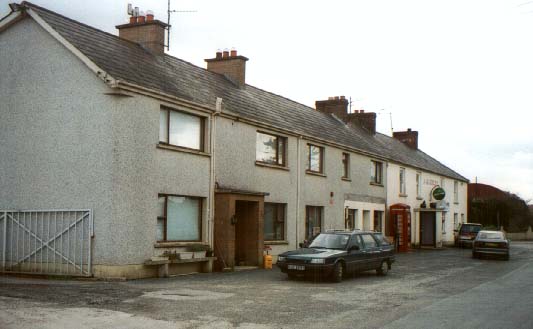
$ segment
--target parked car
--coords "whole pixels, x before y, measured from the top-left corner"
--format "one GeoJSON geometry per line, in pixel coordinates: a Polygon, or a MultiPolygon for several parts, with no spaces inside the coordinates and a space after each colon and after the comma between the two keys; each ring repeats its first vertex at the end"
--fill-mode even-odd
{"type": "Polygon", "coordinates": [[[482,255],[493,255],[502,256],[505,260],[509,260],[510,255],[509,250],[510,249],[509,242],[506,238],[504,233],[500,231],[495,231],[481,230],[477,235],[473,243],[472,252],[472,258],[478,258],[482,255]]]}
{"type": "Polygon", "coordinates": [[[471,247],[473,241],[477,235],[480,230],[482,229],[482,225],[477,223],[462,223],[458,229],[453,232],[455,232],[454,239],[454,243],[456,247],[471,247]]]}
{"type": "Polygon", "coordinates": [[[394,248],[380,233],[362,231],[340,232],[336,231],[322,233],[315,237],[308,247],[286,252],[279,255],[277,261],[277,266],[291,278],[308,275],[331,278],[335,282],[340,282],[345,274],[376,269],[378,275],[386,275],[391,268],[391,264],[395,261],[394,248]]]}

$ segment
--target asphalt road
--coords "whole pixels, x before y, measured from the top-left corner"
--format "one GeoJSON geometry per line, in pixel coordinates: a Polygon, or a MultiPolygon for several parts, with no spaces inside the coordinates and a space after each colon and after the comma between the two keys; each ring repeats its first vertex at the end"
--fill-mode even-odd
{"type": "Polygon", "coordinates": [[[510,261],[486,259],[473,260],[468,249],[423,250],[399,255],[388,276],[380,277],[371,272],[361,274],[337,284],[302,280],[290,281],[277,270],[258,270],[246,272],[189,275],[165,279],[154,279],[120,282],[77,281],[47,280],[9,277],[0,277],[0,328],[261,328],[504,328],[533,328],[533,243],[513,242],[510,261]]]}

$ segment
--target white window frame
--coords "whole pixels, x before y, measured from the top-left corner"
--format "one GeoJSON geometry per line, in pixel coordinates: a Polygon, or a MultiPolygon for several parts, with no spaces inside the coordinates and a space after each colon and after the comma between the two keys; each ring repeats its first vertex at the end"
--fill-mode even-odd
{"type": "Polygon", "coordinates": [[[406,196],[406,169],[402,167],[400,167],[399,174],[399,192],[400,196],[406,196]]]}
{"type": "Polygon", "coordinates": [[[422,174],[421,172],[417,172],[416,175],[416,190],[417,198],[421,199],[422,197],[422,174]]]}

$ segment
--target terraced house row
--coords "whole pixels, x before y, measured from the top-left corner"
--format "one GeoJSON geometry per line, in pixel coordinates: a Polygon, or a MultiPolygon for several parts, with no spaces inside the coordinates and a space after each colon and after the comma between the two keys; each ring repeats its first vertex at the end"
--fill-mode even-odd
{"type": "MultiPolygon", "coordinates": [[[[216,270],[242,265],[261,266],[264,246],[271,246],[273,255],[295,248],[324,229],[358,229],[382,231],[394,241],[400,251],[422,246],[439,247],[453,242],[453,228],[466,220],[467,179],[418,149],[417,131],[395,132],[393,138],[376,131],[376,113],[348,111],[348,101],[342,96],[317,101],[314,109],[245,83],[247,58],[234,52],[217,52],[214,58],[206,59],[207,70],[163,53],[166,24],[150,16],[117,26],[117,37],[27,2],[11,5],[12,12],[0,21],[0,155],[0,239],[2,271],[56,273],[105,277],[137,278],[157,275],[158,267],[146,265],[154,256],[182,251],[199,242],[214,248],[216,270]]],[[[197,271],[203,263],[184,261],[169,265],[170,274],[197,271]]]]}

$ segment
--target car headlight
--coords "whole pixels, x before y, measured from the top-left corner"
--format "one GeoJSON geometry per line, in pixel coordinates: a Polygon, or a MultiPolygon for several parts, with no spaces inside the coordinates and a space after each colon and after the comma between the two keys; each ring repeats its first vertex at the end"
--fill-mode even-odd
{"type": "Polygon", "coordinates": [[[286,259],[286,257],[282,256],[278,256],[277,261],[285,261],[286,259]]]}
{"type": "Polygon", "coordinates": [[[325,259],[321,258],[318,259],[314,258],[312,259],[311,259],[310,263],[315,264],[323,264],[325,263],[325,259]]]}

